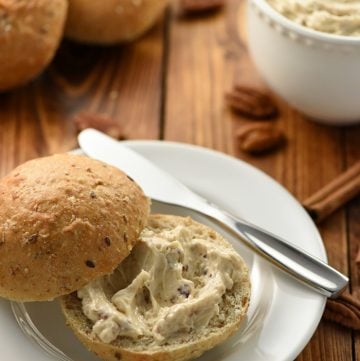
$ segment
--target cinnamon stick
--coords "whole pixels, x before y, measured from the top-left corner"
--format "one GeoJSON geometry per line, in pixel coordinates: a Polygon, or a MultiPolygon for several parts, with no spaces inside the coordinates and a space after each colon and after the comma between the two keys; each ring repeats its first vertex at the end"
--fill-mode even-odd
{"type": "Polygon", "coordinates": [[[360,301],[353,296],[348,293],[344,293],[336,299],[328,299],[325,311],[323,317],[328,320],[338,323],[346,327],[350,328],[354,330],[360,330],[360,301]]]}
{"type": "Polygon", "coordinates": [[[360,160],[358,162],[336,178],[320,190],[303,202],[305,208],[316,222],[320,222],[333,212],[346,203],[346,202],[355,197],[360,193],[360,160]]]}

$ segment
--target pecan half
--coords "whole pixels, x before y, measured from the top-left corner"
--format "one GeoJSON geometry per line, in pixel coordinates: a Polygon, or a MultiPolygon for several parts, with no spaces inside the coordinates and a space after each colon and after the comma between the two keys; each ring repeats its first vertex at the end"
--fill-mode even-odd
{"type": "Polygon", "coordinates": [[[87,128],[93,128],[103,132],[116,139],[122,140],[126,139],[123,133],[121,126],[113,119],[105,115],[101,114],[86,112],[81,112],[74,116],[73,120],[75,124],[78,131],[81,131],[87,128]]]}
{"type": "Polygon", "coordinates": [[[348,293],[345,293],[336,299],[329,299],[327,303],[325,311],[323,317],[326,319],[340,324],[351,329],[359,331],[360,329],[360,301],[352,295],[348,293]]]}
{"type": "Polygon", "coordinates": [[[285,142],[285,138],[284,133],[279,129],[272,124],[266,123],[258,123],[256,124],[250,124],[242,126],[237,132],[236,135],[240,149],[246,152],[251,153],[261,153],[272,150],[278,147],[285,142]]]}
{"type": "Polygon", "coordinates": [[[225,5],[226,0],[180,0],[180,5],[183,12],[187,14],[192,14],[206,12],[216,10],[220,8],[225,5]]]}
{"type": "Polygon", "coordinates": [[[229,106],[235,111],[246,117],[254,119],[270,119],[274,117],[278,114],[278,110],[276,106],[273,102],[271,98],[265,93],[257,89],[249,88],[251,87],[237,85],[231,92],[226,94],[226,100],[229,106]]]}

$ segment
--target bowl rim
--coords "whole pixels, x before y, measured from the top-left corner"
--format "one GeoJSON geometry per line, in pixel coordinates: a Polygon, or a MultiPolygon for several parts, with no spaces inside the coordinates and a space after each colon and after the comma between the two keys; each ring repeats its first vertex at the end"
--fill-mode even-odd
{"type": "Polygon", "coordinates": [[[360,37],[351,36],[339,35],[323,32],[318,31],[301,25],[289,19],[280,13],[276,10],[269,4],[267,0],[248,0],[249,3],[253,3],[258,7],[275,22],[290,30],[300,34],[304,36],[310,37],[317,40],[334,44],[347,45],[355,45],[360,46],[360,37]]]}

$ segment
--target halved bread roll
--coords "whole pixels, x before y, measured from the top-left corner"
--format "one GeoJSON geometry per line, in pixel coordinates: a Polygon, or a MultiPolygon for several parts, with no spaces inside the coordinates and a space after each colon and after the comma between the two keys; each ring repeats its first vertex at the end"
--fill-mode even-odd
{"type": "Polygon", "coordinates": [[[242,259],[224,238],[213,230],[190,219],[168,215],[151,215],[148,222],[131,254],[122,262],[112,275],[96,280],[77,292],[61,298],[61,304],[67,323],[85,346],[103,360],[110,361],[184,361],[198,357],[207,350],[219,344],[238,330],[249,306],[250,292],[250,281],[247,267],[242,259]]]}
{"type": "Polygon", "coordinates": [[[21,301],[50,300],[77,290],[95,278],[112,272],[129,253],[146,223],[149,211],[149,202],[138,185],[118,169],[88,157],[69,154],[61,154],[53,156],[35,159],[20,165],[0,181],[0,297],[21,301]]]}

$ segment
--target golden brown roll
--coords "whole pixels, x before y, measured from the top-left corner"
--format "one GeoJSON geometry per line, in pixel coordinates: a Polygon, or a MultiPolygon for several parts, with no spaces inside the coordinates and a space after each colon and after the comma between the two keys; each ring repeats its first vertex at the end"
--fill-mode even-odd
{"type": "Polygon", "coordinates": [[[5,91],[25,83],[37,76],[49,63],[52,59],[62,37],[68,5],[67,0],[30,0],[26,1],[6,0],[0,0],[0,91],[5,91]]]}
{"type": "Polygon", "coordinates": [[[62,154],[33,160],[25,163],[15,169],[0,182],[0,296],[8,299],[25,301],[48,300],[77,290],[95,278],[112,272],[129,253],[146,223],[149,210],[149,202],[139,187],[120,170],[95,160],[78,155],[62,154]]]}
{"type": "Polygon", "coordinates": [[[91,1],[85,0],[69,0],[69,12],[66,27],[66,36],[74,40],[81,42],[101,44],[112,44],[120,42],[132,40],[142,34],[153,25],[164,9],[168,1],[164,0],[95,0],[91,1]]]}

